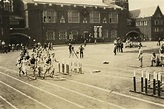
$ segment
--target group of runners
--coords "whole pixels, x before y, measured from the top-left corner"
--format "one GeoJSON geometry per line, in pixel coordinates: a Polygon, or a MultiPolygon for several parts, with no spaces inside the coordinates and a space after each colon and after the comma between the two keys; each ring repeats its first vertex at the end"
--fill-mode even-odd
{"type": "Polygon", "coordinates": [[[50,53],[50,50],[46,48],[45,50],[41,45],[40,47],[39,44],[36,48],[29,52],[25,47],[21,52],[20,55],[17,60],[16,66],[18,67],[19,76],[24,75],[29,77],[29,73],[28,71],[32,70],[34,79],[37,79],[37,77],[42,77],[44,80],[46,76],[49,72],[49,76],[52,77],[54,76],[56,66],[58,62],[55,57],[55,53],[50,53]]]}

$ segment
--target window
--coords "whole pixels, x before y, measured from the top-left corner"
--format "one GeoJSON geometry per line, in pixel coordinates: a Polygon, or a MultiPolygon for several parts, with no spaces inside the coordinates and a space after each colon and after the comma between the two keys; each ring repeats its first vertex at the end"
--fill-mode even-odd
{"type": "Polygon", "coordinates": [[[118,14],[116,13],[110,13],[109,16],[109,23],[118,23],[118,14]]]}
{"type": "Polygon", "coordinates": [[[143,26],[143,21],[140,21],[140,26],[143,26]]]}
{"type": "Polygon", "coordinates": [[[104,18],[103,21],[103,23],[107,23],[107,18],[104,18]]]}
{"type": "Polygon", "coordinates": [[[28,11],[25,11],[25,18],[26,28],[29,28],[29,21],[28,16],[29,18],[28,11]]]}
{"type": "Polygon", "coordinates": [[[108,38],[108,30],[103,30],[103,38],[108,38]]]}
{"type": "Polygon", "coordinates": [[[139,26],[139,22],[136,22],[136,26],[139,26]]]}
{"type": "Polygon", "coordinates": [[[144,26],[146,26],[147,25],[147,21],[144,21],[144,26]]]}
{"type": "Polygon", "coordinates": [[[93,12],[91,12],[89,16],[90,16],[90,23],[100,23],[100,13],[95,11],[93,12]]]}
{"type": "Polygon", "coordinates": [[[68,11],[68,23],[80,23],[80,13],[77,11],[68,11]]]}
{"type": "Polygon", "coordinates": [[[163,20],[155,20],[154,23],[154,25],[163,25],[163,20]]]}
{"type": "Polygon", "coordinates": [[[65,18],[62,16],[60,20],[60,23],[65,23],[65,18]]]}
{"type": "Polygon", "coordinates": [[[84,18],[83,21],[83,23],[87,23],[87,18],[84,18]]]}
{"type": "Polygon", "coordinates": [[[117,38],[117,30],[112,30],[111,33],[111,38],[113,39],[117,38]]]}
{"type": "Polygon", "coordinates": [[[159,32],[161,30],[157,27],[155,27],[154,31],[157,32],[159,32]]]}
{"type": "Polygon", "coordinates": [[[19,25],[19,21],[17,20],[10,20],[10,25],[19,25]]]}
{"type": "Polygon", "coordinates": [[[44,10],[43,13],[43,22],[46,23],[56,23],[57,15],[57,13],[53,10],[44,10]]]}
{"type": "Polygon", "coordinates": [[[6,11],[13,12],[13,1],[11,0],[4,0],[4,10],[6,11]]]}
{"type": "Polygon", "coordinates": [[[61,30],[59,33],[59,40],[66,40],[67,38],[67,31],[65,30],[61,30]]]}
{"type": "Polygon", "coordinates": [[[48,30],[46,33],[46,40],[55,40],[55,32],[52,30],[48,30]]]}
{"type": "Polygon", "coordinates": [[[77,30],[73,30],[70,32],[74,35],[72,36],[77,36],[78,35],[78,31],[77,30]]]}

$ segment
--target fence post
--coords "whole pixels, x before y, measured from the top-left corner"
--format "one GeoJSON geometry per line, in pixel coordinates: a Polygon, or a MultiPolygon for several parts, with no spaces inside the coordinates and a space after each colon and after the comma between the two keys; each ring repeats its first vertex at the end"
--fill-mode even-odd
{"type": "Polygon", "coordinates": [[[135,78],[136,74],[135,70],[134,70],[133,83],[134,88],[134,92],[136,92],[136,76],[135,78]]]}
{"type": "Polygon", "coordinates": [[[157,76],[156,78],[157,75],[155,71],[154,73],[153,77],[154,75],[153,82],[153,93],[155,96],[156,92],[156,80],[157,76]]]}
{"type": "Polygon", "coordinates": [[[143,83],[144,85],[143,80],[143,69],[142,71],[141,74],[142,72],[141,77],[141,92],[143,92],[143,83]]]}
{"type": "Polygon", "coordinates": [[[161,91],[160,87],[161,83],[160,78],[161,80],[161,75],[162,74],[158,73],[158,95],[160,98],[161,94],[160,93],[161,91]]]}
{"type": "Polygon", "coordinates": [[[146,72],[145,83],[145,94],[147,94],[147,74],[146,72]]]}

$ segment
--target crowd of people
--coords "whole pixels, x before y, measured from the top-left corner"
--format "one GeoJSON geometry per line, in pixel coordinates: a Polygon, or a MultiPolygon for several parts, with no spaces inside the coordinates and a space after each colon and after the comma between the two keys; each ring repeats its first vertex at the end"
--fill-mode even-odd
{"type": "Polygon", "coordinates": [[[10,44],[6,44],[5,41],[1,41],[0,39],[0,53],[7,53],[13,51],[11,52],[15,51],[22,50],[24,46],[21,42],[21,44],[14,43],[10,44]]]}
{"type": "Polygon", "coordinates": [[[36,44],[34,48],[33,46],[33,50],[29,53],[29,51],[25,48],[21,51],[20,55],[17,60],[16,65],[18,68],[19,76],[24,75],[29,77],[28,74],[29,72],[27,71],[32,70],[34,79],[37,79],[37,77],[42,77],[44,80],[46,76],[49,72],[49,76],[52,77],[53,77],[55,72],[55,68],[58,62],[55,57],[55,53],[50,53],[50,49],[47,47],[45,48],[40,45],[42,44],[37,44],[37,46],[36,44]]]}
{"type": "Polygon", "coordinates": [[[123,49],[124,45],[122,40],[120,38],[116,38],[118,39],[114,40],[114,51],[113,49],[114,55],[118,54],[116,53],[119,52],[123,53],[123,49]]]}

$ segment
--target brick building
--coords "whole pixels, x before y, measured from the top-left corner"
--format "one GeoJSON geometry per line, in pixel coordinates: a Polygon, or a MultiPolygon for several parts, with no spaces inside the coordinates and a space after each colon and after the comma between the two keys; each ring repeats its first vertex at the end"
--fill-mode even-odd
{"type": "Polygon", "coordinates": [[[3,42],[9,43],[9,32],[10,34],[9,30],[10,26],[9,25],[9,16],[11,11],[12,11],[10,7],[10,2],[7,0],[1,0],[0,3],[0,42],[5,41],[3,42]]]}
{"type": "MultiPolygon", "coordinates": [[[[106,0],[71,0],[19,0],[15,3],[14,10],[18,13],[17,16],[20,16],[24,18],[25,26],[25,30],[21,32],[23,32],[24,36],[29,36],[31,41],[35,40],[42,43],[47,42],[52,42],[55,44],[64,43],[70,40],[77,43],[81,42],[85,39],[89,40],[92,42],[95,38],[99,41],[112,41],[117,37],[125,38],[124,37],[125,35],[127,30],[126,29],[126,24],[127,14],[128,10],[126,6],[123,8],[118,5],[117,6],[118,0],[115,2],[110,3],[106,0]]],[[[120,3],[125,1],[120,0],[120,3]]]]}
{"type": "Polygon", "coordinates": [[[153,7],[141,9],[134,10],[130,11],[130,18],[129,25],[128,30],[129,28],[129,34],[128,32],[127,36],[131,37],[129,36],[135,37],[133,36],[137,37],[138,35],[141,39],[150,40],[158,40],[159,38],[164,39],[164,17],[158,5],[157,7],[153,7]]]}
{"type": "Polygon", "coordinates": [[[30,44],[34,43],[34,41],[43,43],[47,42],[51,42],[55,44],[62,44],[71,41],[75,43],[82,43],[86,38],[88,42],[92,42],[96,39],[103,42],[109,41],[113,41],[115,38],[119,37],[123,39],[126,39],[130,37],[137,40],[139,39],[144,40],[142,39],[149,40],[157,40],[159,37],[162,38],[164,37],[164,32],[163,30],[164,26],[163,22],[164,18],[162,13],[159,7],[154,7],[146,9],[141,9],[129,11],[129,7],[128,0],[0,0],[4,1],[2,5],[6,8],[1,8],[0,15],[3,23],[0,23],[1,28],[0,29],[0,40],[5,40],[10,43],[21,43],[30,44]]]}

